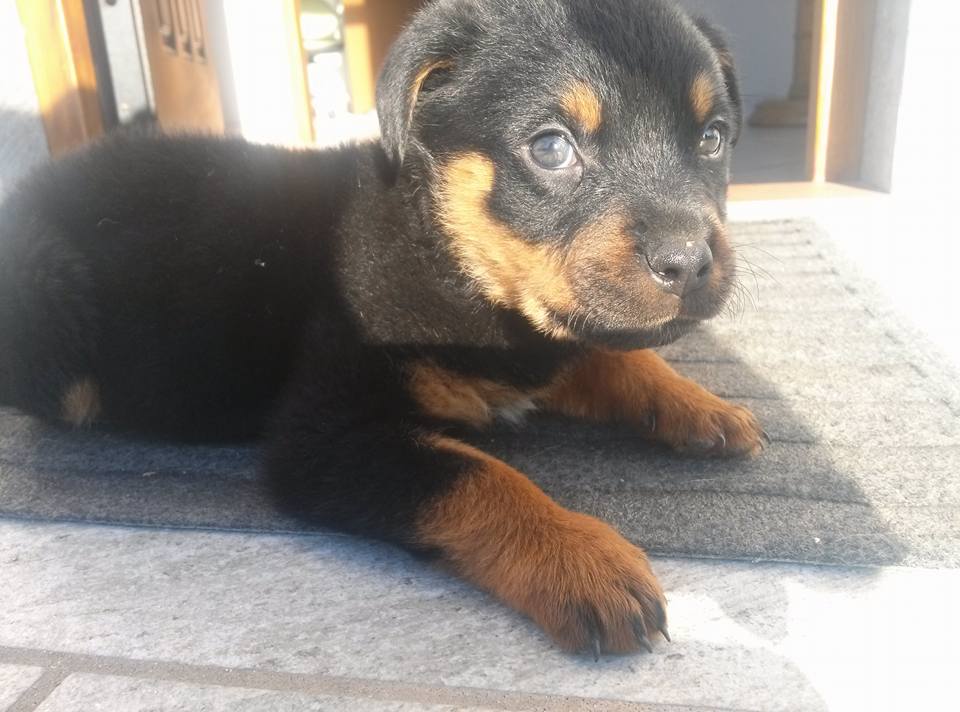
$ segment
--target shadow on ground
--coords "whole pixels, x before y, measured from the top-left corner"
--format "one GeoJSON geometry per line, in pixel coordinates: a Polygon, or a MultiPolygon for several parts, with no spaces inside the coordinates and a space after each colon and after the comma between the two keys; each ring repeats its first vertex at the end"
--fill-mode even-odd
{"type": "MultiPolygon", "coordinates": [[[[504,428],[472,435],[471,441],[522,470],[565,506],[599,516],[655,554],[735,559],[843,564],[891,564],[903,561],[906,549],[872,505],[872,494],[859,478],[848,476],[835,460],[834,451],[786,399],[768,396],[774,387],[750,369],[708,331],[689,336],[694,348],[711,353],[713,362],[687,361],[676,364],[688,372],[733,364],[748,392],[737,399],[753,408],[773,440],[767,450],[755,460],[687,458],[659,448],[627,429],[596,426],[566,420],[535,418],[522,429],[504,428]]],[[[276,512],[257,471],[257,449],[252,447],[189,447],[141,442],[99,433],[68,433],[10,413],[0,420],[0,514],[43,519],[269,531],[303,531],[305,526],[276,512]]]]}

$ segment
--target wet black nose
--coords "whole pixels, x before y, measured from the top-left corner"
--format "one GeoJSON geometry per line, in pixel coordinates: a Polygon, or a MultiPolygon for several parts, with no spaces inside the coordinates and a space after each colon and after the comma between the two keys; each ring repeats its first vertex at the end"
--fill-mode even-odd
{"type": "Polygon", "coordinates": [[[647,259],[655,280],[663,290],[682,297],[703,287],[709,280],[713,264],[713,256],[710,248],[704,240],[693,240],[683,243],[666,245],[652,255],[648,255],[647,259]]]}

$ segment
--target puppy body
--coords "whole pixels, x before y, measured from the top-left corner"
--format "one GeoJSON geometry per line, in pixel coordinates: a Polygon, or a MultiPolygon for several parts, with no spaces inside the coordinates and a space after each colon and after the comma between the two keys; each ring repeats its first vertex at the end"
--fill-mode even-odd
{"type": "Polygon", "coordinates": [[[499,416],[517,418],[533,407],[583,418],[634,423],[639,432],[677,448],[738,455],[759,450],[760,431],[753,418],[676,374],[647,348],[671,340],[720,309],[732,279],[731,253],[722,228],[729,153],[740,119],[733,69],[716,35],[660,1],[603,0],[588,11],[575,0],[539,0],[519,6],[497,0],[441,0],[423,11],[393,49],[379,88],[383,143],[318,152],[254,146],[230,139],[115,137],[33,175],[6,203],[0,235],[0,402],[77,426],[101,425],[189,440],[268,435],[266,469],[283,505],[315,522],[382,538],[433,556],[530,616],[566,647],[634,651],[666,626],[663,596],[642,552],[601,522],[560,508],[511,467],[448,436],[450,425],[484,426],[499,416]]]}
{"type": "MultiPolygon", "coordinates": [[[[385,183],[386,159],[377,144],[329,151],[294,151],[214,138],[117,137],[59,163],[25,183],[5,207],[2,274],[7,402],[51,419],[70,418],[63,398],[78,382],[97,392],[98,423],[195,440],[262,435],[268,415],[298,366],[319,380],[356,383],[347,403],[365,393],[395,407],[397,393],[376,391],[362,352],[383,353],[377,359],[397,364],[401,371],[378,378],[405,381],[402,363],[419,358],[485,378],[537,385],[548,379],[564,350],[503,309],[479,304],[471,285],[438,245],[435,229],[416,229],[419,218],[397,186],[385,183]]],[[[333,408],[343,410],[343,394],[335,387],[333,408]]]]}

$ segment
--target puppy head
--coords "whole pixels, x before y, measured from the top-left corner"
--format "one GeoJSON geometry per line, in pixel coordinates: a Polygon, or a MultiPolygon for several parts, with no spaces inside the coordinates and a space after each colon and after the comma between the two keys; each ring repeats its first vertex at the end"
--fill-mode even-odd
{"type": "Polygon", "coordinates": [[[417,193],[427,200],[452,254],[486,299],[522,313],[537,329],[554,336],[632,348],[664,344],[720,310],[733,282],[733,257],[723,227],[731,150],[741,126],[740,99],[730,55],[717,32],[662,0],[527,0],[438,0],[420,13],[393,48],[379,85],[378,102],[385,148],[400,173],[430,188],[417,193]]]}

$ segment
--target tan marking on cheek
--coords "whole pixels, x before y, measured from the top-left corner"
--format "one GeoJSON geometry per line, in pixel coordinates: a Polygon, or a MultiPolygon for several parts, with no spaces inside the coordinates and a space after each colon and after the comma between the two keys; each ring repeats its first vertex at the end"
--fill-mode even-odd
{"type": "Polygon", "coordinates": [[[621,294],[625,305],[633,312],[632,316],[636,319],[640,311],[649,310],[658,314],[662,311],[664,296],[662,292],[651,279],[635,238],[628,230],[628,220],[625,216],[613,213],[584,229],[575,237],[568,255],[568,264],[581,275],[580,284],[584,283],[583,275],[590,275],[590,286],[580,288],[580,300],[587,303],[591,301],[589,290],[594,284],[603,283],[609,291],[621,294]]]}
{"type": "Polygon", "coordinates": [[[520,413],[533,409],[533,401],[539,392],[526,393],[511,386],[486,379],[464,376],[448,370],[427,361],[414,364],[409,381],[410,392],[422,410],[432,417],[466,423],[476,427],[482,427],[491,423],[498,413],[520,413]]]}
{"type": "Polygon", "coordinates": [[[711,284],[715,286],[731,277],[729,271],[735,258],[734,251],[730,245],[726,226],[719,214],[712,212],[706,216],[711,225],[713,238],[711,242],[711,251],[713,255],[713,273],[711,277],[711,284]]]}
{"type": "Polygon", "coordinates": [[[638,270],[639,261],[635,239],[629,235],[626,227],[627,221],[622,215],[610,214],[580,231],[575,237],[570,250],[571,260],[582,260],[595,266],[596,270],[608,275],[620,275],[638,270]]]}
{"type": "Polygon", "coordinates": [[[452,159],[444,168],[439,192],[438,219],[449,237],[451,246],[461,268],[474,279],[484,296],[493,302],[520,311],[541,331],[555,338],[570,338],[569,332],[551,316],[551,312],[568,313],[573,305],[573,291],[566,277],[561,255],[546,246],[529,244],[507,226],[496,219],[489,213],[488,200],[494,186],[495,169],[491,160],[479,153],[467,153],[452,159]]]}
{"type": "Polygon", "coordinates": [[[90,378],[84,378],[76,382],[65,391],[61,401],[61,415],[64,421],[75,427],[86,427],[93,424],[101,413],[101,403],[98,384],[90,378]]]}
{"type": "Polygon", "coordinates": [[[600,100],[595,90],[588,84],[584,82],[576,82],[561,99],[561,104],[568,115],[582,127],[587,133],[596,133],[601,126],[603,113],[600,100]]]}
{"type": "Polygon", "coordinates": [[[713,81],[707,73],[703,72],[696,76],[691,86],[690,93],[690,100],[694,115],[699,123],[704,123],[709,117],[714,104],[717,91],[713,81]]]}

